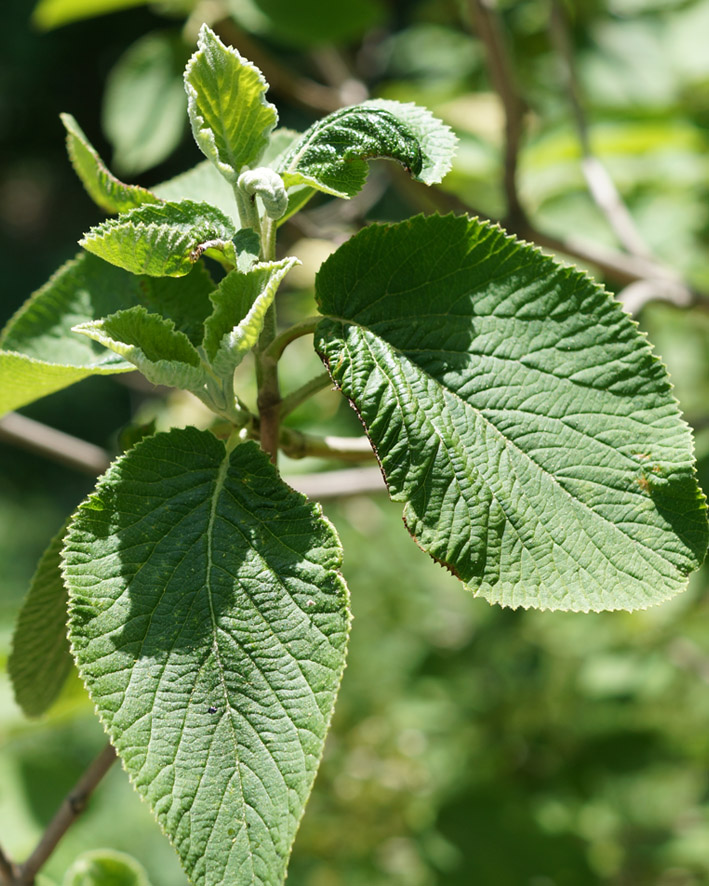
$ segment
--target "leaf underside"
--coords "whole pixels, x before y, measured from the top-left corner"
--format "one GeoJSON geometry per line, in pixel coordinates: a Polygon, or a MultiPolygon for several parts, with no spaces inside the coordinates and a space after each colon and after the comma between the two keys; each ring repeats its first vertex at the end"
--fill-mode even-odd
{"type": "Polygon", "coordinates": [[[316,333],[315,345],[337,385],[355,406],[380,459],[392,497],[405,503],[404,520],[416,542],[478,593],[502,605],[576,610],[648,607],[684,589],[687,574],[701,564],[707,545],[706,505],[696,483],[690,433],[679,414],[666,371],[620,306],[589,278],[506,236],[499,228],[462,217],[431,217],[365,229],[328,259],[317,276],[316,291],[323,319],[316,333]]]}
{"type": "Polygon", "coordinates": [[[145,439],[117,461],[77,513],[67,535],[64,574],[70,593],[70,639],[82,678],[138,792],[146,798],[194,883],[212,886],[223,883],[282,884],[290,849],[319,761],[343,667],[348,627],[347,591],[338,571],[342,555],[338,539],[317,508],[284,484],[265,455],[252,442],[237,446],[230,454],[213,435],[189,427],[145,439]]]}

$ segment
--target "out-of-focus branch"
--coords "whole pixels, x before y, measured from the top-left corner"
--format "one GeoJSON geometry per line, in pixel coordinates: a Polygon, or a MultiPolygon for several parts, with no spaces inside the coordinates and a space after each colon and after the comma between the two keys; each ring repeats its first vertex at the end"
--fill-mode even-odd
{"type": "Polygon", "coordinates": [[[50,856],[63,835],[85,808],[90,796],[98,784],[108,771],[116,759],[116,751],[109,742],[93,761],[63,801],[28,860],[20,866],[18,874],[11,882],[13,886],[31,886],[37,873],[50,856]]]}
{"type": "Polygon", "coordinates": [[[326,500],[355,495],[387,491],[379,467],[370,468],[354,468],[330,471],[305,475],[290,475],[286,478],[288,483],[294,488],[310,498],[318,500],[326,500]]]}
{"type": "Polygon", "coordinates": [[[0,847],[0,882],[5,886],[12,886],[18,874],[17,868],[0,847]]]}
{"type": "Polygon", "coordinates": [[[630,254],[652,260],[651,255],[629,211],[605,167],[593,153],[590,140],[589,130],[580,90],[566,16],[561,0],[551,0],[550,30],[551,36],[561,62],[563,75],[570,104],[575,122],[582,153],[582,168],[590,194],[603,214],[622,245],[630,254]]]}
{"type": "Polygon", "coordinates": [[[0,441],[12,443],[33,452],[40,454],[74,469],[92,476],[103,473],[109,467],[110,459],[107,453],[99,447],[16,413],[9,413],[0,420],[0,441]]]}
{"type": "Polygon", "coordinates": [[[525,106],[516,84],[516,79],[494,0],[469,0],[468,5],[473,23],[484,45],[488,70],[494,87],[503,105],[505,121],[504,188],[507,204],[507,216],[504,222],[506,227],[513,228],[525,221],[525,214],[519,199],[517,180],[518,159],[520,147],[525,106]]]}

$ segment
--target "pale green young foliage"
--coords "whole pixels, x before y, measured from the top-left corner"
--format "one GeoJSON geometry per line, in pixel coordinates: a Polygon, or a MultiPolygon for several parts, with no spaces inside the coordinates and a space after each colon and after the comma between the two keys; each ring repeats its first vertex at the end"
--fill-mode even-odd
{"type": "Polygon", "coordinates": [[[328,317],[317,327],[316,346],[338,387],[357,409],[380,459],[392,497],[405,503],[404,522],[419,545],[481,595],[502,605],[575,610],[632,609],[660,602],[685,588],[688,573],[700,565],[708,543],[705,501],[696,484],[690,431],[680,418],[665,370],[621,307],[591,279],[506,236],[499,228],[459,216],[417,218],[391,227],[369,227],[338,250],[321,268],[316,285],[320,309],[328,317]]]}
{"type": "Polygon", "coordinates": [[[363,187],[367,174],[367,159],[386,158],[398,161],[407,169],[414,179],[430,184],[440,181],[450,168],[457,141],[451,130],[423,107],[393,101],[374,100],[336,111],[315,124],[290,148],[277,167],[287,186],[304,185],[341,197],[352,197],[363,187]]]}
{"type": "Polygon", "coordinates": [[[73,117],[68,114],[60,114],[61,119],[67,131],[67,150],[75,171],[89,194],[96,204],[110,213],[120,213],[147,203],[161,203],[161,199],[143,187],[124,184],[110,172],[73,117]]]}
{"type": "Polygon", "coordinates": [[[237,232],[232,221],[219,210],[209,204],[183,200],[179,202],[142,206],[95,226],[79,242],[86,250],[109,262],[133,273],[154,276],[182,276],[188,273],[203,254],[220,257],[234,265],[238,258],[233,238],[237,232]]]}
{"type": "Polygon", "coordinates": [[[343,667],[349,620],[346,589],[339,572],[341,553],[337,538],[317,507],[285,485],[264,453],[252,442],[228,449],[210,433],[188,428],[145,439],[116,462],[72,521],[64,552],[64,574],[70,593],[70,639],[80,672],[133,784],[150,805],[193,882],[205,886],[227,883],[281,885],[293,839],[318,765],[343,667]]]}
{"type": "Polygon", "coordinates": [[[148,313],[142,305],[113,314],[101,320],[76,326],[73,331],[83,334],[105,346],[132,363],[152,384],[172,386],[196,392],[202,390],[208,382],[208,377],[201,363],[199,353],[184,333],[175,329],[173,322],[153,313],[148,313]]]}
{"type": "Polygon", "coordinates": [[[195,140],[207,158],[211,160],[231,185],[235,184],[243,167],[254,165],[265,151],[271,131],[276,127],[277,115],[276,108],[264,99],[268,86],[261,72],[251,63],[242,58],[235,49],[225,46],[207,26],[203,25],[199,35],[197,50],[188,63],[185,73],[185,85],[188,97],[188,112],[195,140]]]}
{"type": "Polygon", "coordinates": [[[204,350],[216,373],[222,377],[228,377],[256,344],[263,327],[265,315],[272,303],[279,285],[287,273],[299,261],[292,256],[278,262],[266,263],[254,267],[246,274],[235,271],[227,275],[210,297],[214,305],[214,311],[205,323],[204,350]]]}
{"type": "Polygon", "coordinates": [[[66,523],[52,541],[40,561],[20,611],[13,636],[12,649],[8,662],[8,670],[16,700],[28,717],[40,716],[53,704],[73,666],[66,633],[67,613],[67,595],[60,569],[60,557],[66,530],[66,523]]]}

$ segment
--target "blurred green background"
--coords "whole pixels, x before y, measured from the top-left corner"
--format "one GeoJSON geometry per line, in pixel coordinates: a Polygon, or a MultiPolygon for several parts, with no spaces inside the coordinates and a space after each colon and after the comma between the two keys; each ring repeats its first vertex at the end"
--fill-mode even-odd
{"type": "MultiPolygon", "coordinates": [[[[649,612],[576,615],[500,610],[475,599],[414,547],[401,523],[400,508],[381,495],[352,497],[324,508],[341,534],[355,618],[348,665],[324,761],[295,846],[288,881],[293,886],[694,886],[709,883],[709,614],[706,568],[694,577],[686,595],[649,612]]],[[[0,44],[0,243],[3,273],[3,320],[75,250],[79,234],[100,219],[65,159],[59,111],[70,111],[115,170],[145,185],[167,178],[200,160],[186,129],[179,76],[201,17],[220,24],[223,36],[264,67],[284,124],[304,128],[330,101],[370,94],[425,103],[457,130],[461,141],[457,162],[444,187],[448,194],[493,218],[504,211],[501,177],[502,116],[485,70],[483,47],[470,25],[468,5],[450,0],[352,0],[347,4],[275,0],[165,0],[154,5],[104,0],[42,0],[32,20],[28,4],[14,0],[3,5],[0,44]],[[127,7],[101,16],[88,14],[112,7],[127,7]]],[[[573,43],[594,146],[626,199],[643,236],[657,254],[698,288],[709,289],[709,1],[584,0],[569,7],[573,43]]],[[[520,179],[520,195],[535,225],[551,235],[577,234],[613,247],[613,235],[584,188],[578,142],[549,35],[549,4],[540,0],[500,3],[527,110],[520,179]]],[[[105,741],[77,677],[47,717],[33,723],[20,715],[4,673],[0,685],[0,842],[16,860],[27,856],[63,796],[105,741]]],[[[13,621],[38,557],[70,511],[90,489],[92,480],[14,447],[0,445],[0,660],[8,656],[13,621]]],[[[131,853],[142,862],[155,886],[185,883],[175,856],[118,766],[113,768],[38,880],[56,884],[79,852],[104,846],[131,853]]],[[[377,163],[364,197],[353,204],[314,203],[303,220],[283,231],[283,246],[305,259],[283,300],[283,315],[310,306],[312,273],[329,249],[368,219],[398,219],[425,207],[427,196],[377,163]]],[[[155,416],[164,423],[200,420],[191,403],[106,379],[93,379],[31,406],[26,414],[115,451],[120,430],[155,416]]],[[[709,316],[655,302],[637,318],[668,365],[685,415],[696,427],[700,478],[709,489],[709,316]]],[[[359,432],[348,410],[326,393],[294,417],[304,425],[359,432]]],[[[314,368],[296,347],[285,375],[293,388],[314,368]]]]}

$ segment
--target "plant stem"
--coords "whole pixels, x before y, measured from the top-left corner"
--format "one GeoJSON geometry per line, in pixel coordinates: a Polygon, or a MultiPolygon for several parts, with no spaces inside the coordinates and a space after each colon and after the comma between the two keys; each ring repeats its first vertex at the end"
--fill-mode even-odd
{"type": "MultiPolygon", "coordinates": [[[[260,443],[262,449],[268,453],[273,464],[277,464],[279,444],[280,414],[279,409],[281,401],[278,374],[278,362],[269,354],[269,348],[278,334],[275,298],[266,313],[262,330],[254,352],[256,363],[257,393],[257,404],[259,413],[260,443]]],[[[264,217],[261,229],[261,258],[265,261],[275,260],[275,226],[270,218],[264,217]]]]}
{"type": "Polygon", "coordinates": [[[313,378],[284,398],[282,399],[279,410],[281,420],[308,399],[331,384],[331,380],[328,372],[325,372],[313,378]]]}
{"type": "Polygon", "coordinates": [[[17,867],[8,857],[0,846],[0,881],[6,886],[12,886],[17,876],[17,867]]]}
{"type": "Polygon", "coordinates": [[[277,362],[281,357],[286,347],[298,338],[313,333],[323,317],[319,316],[311,316],[300,321],[282,332],[274,338],[268,348],[268,357],[277,362]]]}
{"type": "Polygon", "coordinates": [[[39,870],[49,857],[67,830],[84,809],[91,794],[100,781],[108,771],[116,759],[116,751],[109,742],[94,760],[65,798],[46,829],[35,849],[25,863],[21,866],[12,886],[30,886],[39,870]]]}
{"type": "Polygon", "coordinates": [[[333,458],[348,461],[372,460],[375,456],[367,437],[342,437],[328,436],[320,437],[307,434],[292,428],[284,427],[280,433],[280,444],[284,453],[294,459],[309,457],[333,458]]]}

